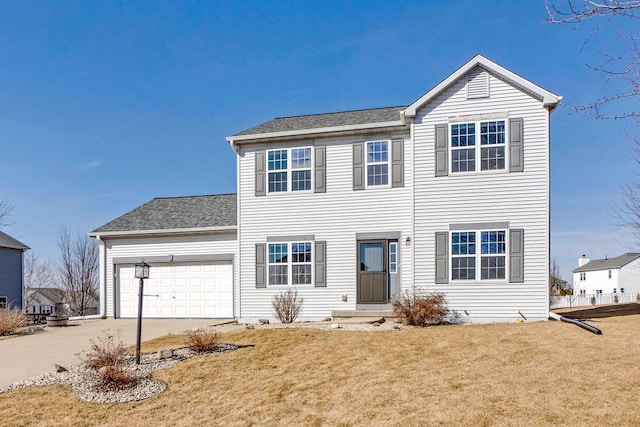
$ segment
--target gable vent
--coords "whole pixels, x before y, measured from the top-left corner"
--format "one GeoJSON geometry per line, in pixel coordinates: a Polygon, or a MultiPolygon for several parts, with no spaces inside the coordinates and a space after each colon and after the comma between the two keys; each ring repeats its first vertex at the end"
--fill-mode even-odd
{"type": "Polygon", "coordinates": [[[476,68],[470,72],[467,76],[467,99],[480,98],[484,98],[489,97],[489,73],[479,68],[476,68]]]}

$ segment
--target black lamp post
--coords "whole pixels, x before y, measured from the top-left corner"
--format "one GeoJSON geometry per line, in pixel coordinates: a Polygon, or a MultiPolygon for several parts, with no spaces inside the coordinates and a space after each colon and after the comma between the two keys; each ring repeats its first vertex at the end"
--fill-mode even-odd
{"type": "Polygon", "coordinates": [[[138,309],[137,326],[136,354],[135,361],[137,365],[140,363],[141,332],[142,318],[143,295],[144,279],[149,279],[149,272],[150,266],[142,260],[142,262],[135,264],[135,278],[139,279],[138,309]]]}

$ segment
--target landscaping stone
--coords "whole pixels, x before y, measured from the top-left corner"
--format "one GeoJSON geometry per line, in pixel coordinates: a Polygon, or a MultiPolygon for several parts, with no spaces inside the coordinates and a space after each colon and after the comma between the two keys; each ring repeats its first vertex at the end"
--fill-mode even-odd
{"type": "Polygon", "coordinates": [[[331,327],[331,329],[340,329],[341,327],[341,325],[339,324],[332,324],[331,327]]]}
{"type": "Polygon", "coordinates": [[[55,371],[59,373],[68,371],[68,369],[60,365],[56,364],[54,364],[53,367],[55,371]]]}
{"type": "Polygon", "coordinates": [[[173,350],[171,349],[162,349],[157,352],[156,355],[157,360],[162,360],[166,359],[174,357],[173,356],[173,350]]]}
{"type": "Polygon", "coordinates": [[[271,322],[267,319],[258,319],[259,324],[261,325],[265,325],[270,323],[271,322]]]}

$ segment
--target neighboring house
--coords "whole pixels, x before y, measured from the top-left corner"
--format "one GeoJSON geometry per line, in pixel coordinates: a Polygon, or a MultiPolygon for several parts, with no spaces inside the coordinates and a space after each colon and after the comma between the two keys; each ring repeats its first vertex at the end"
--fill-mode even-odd
{"type": "Polygon", "coordinates": [[[572,288],[571,287],[568,283],[568,282],[558,277],[551,275],[550,280],[551,291],[552,291],[554,295],[559,295],[562,290],[569,290],[572,288]]]}
{"type": "Polygon", "coordinates": [[[235,317],[245,321],[274,317],[271,305],[274,296],[293,287],[304,300],[299,320],[321,319],[343,311],[390,309],[393,296],[404,290],[445,292],[449,306],[471,321],[510,321],[521,316],[531,320],[547,320],[549,291],[549,116],[561,98],[478,55],[410,105],[275,119],[226,138],[237,155],[237,195],[155,199],[89,234],[99,240],[101,251],[101,311],[109,316],[133,317],[136,313],[137,282],[133,277],[133,263],[144,259],[152,265],[149,289],[145,286],[145,316],[182,317],[235,317]]]}
{"type": "Polygon", "coordinates": [[[573,270],[574,289],[577,294],[590,295],[625,293],[631,293],[636,294],[640,293],[640,253],[627,253],[613,258],[607,258],[595,260],[590,260],[584,255],[578,259],[578,268],[573,270]]]}
{"type": "Polygon", "coordinates": [[[0,309],[5,309],[8,307],[22,309],[23,305],[23,253],[30,248],[7,234],[0,231],[0,309]]]}
{"type": "Polygon", "coordinates": [[[65,310],[64,306],[65,296],[64,290],[57,288],[27,288],[25,291],[25,312],[35,318],[40,316],[38,315],[62,314],[65,310]]]}

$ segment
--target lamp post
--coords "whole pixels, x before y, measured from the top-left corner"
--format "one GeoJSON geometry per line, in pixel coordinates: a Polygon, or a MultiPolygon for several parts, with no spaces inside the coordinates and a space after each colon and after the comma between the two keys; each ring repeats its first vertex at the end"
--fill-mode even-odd
{"type": "Polygon", "coordinates": [[[140,362],[141,332],[142,318],[143,294],[144,280],[149,278],[149,272],[150,266],[142,260],[142,262],[135,264],[135,278],[139,279],[138,307],[137,326],[136,353],[135,362],[138,366],[140,362]]]}

